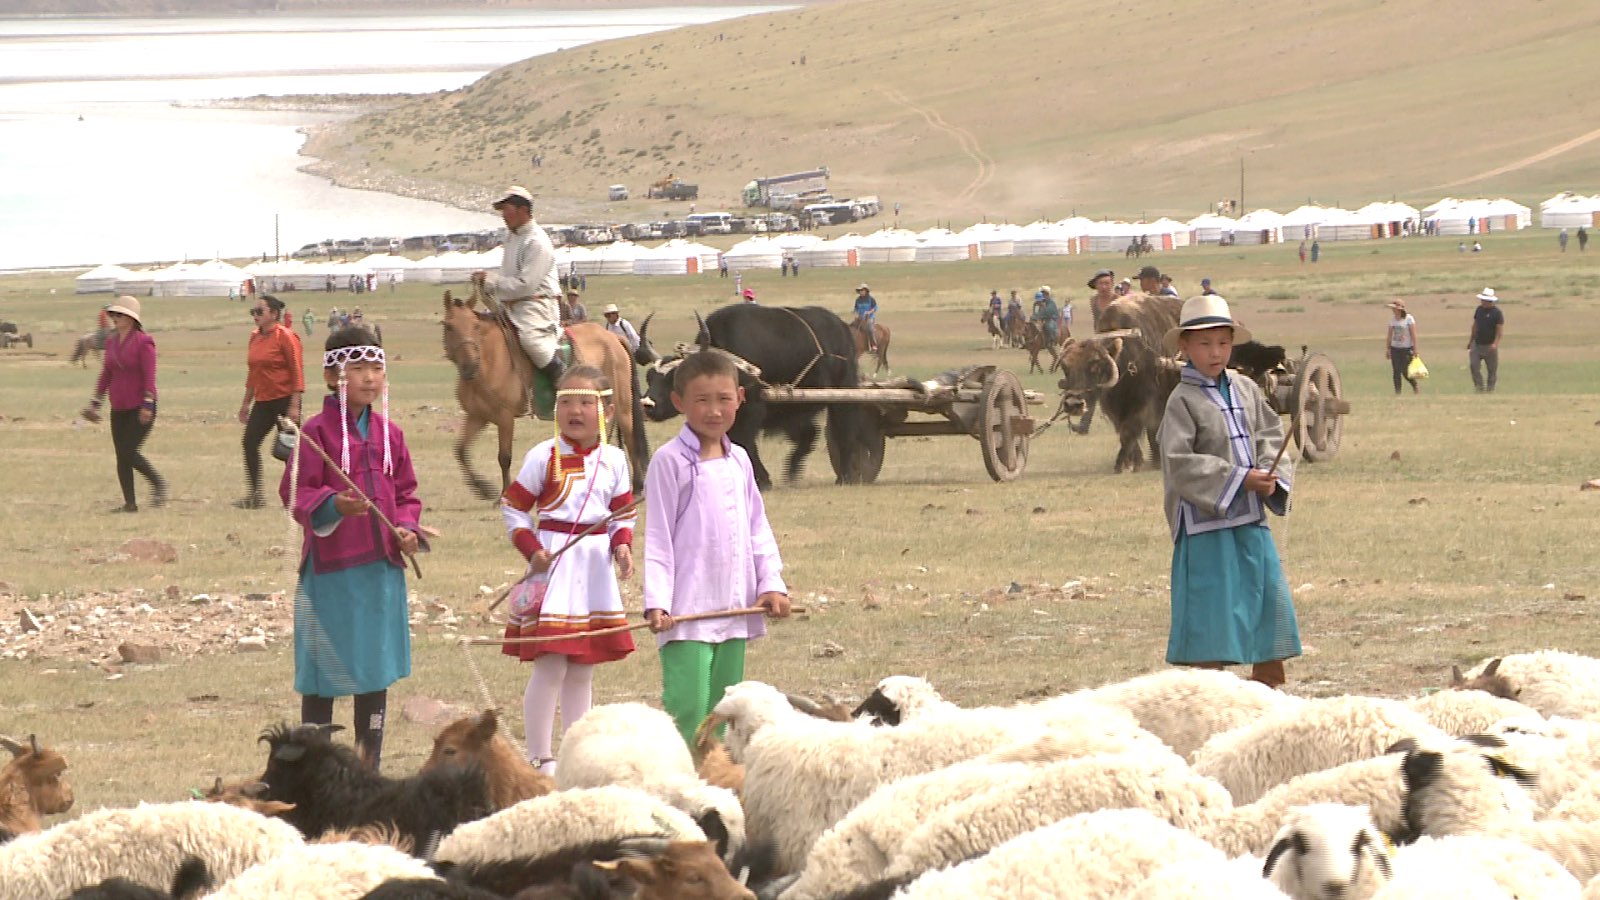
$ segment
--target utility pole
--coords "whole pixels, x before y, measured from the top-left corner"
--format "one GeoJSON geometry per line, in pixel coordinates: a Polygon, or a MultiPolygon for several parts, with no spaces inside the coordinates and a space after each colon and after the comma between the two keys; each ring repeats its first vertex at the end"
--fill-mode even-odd
{"type": "Polygon", "coordinates": [[[280,240],[279,223],[279,214],[274,213],[274,253],[275,259],[280,260],[282,259],[280,240]]]}
{"type": "Polygon", "coordinates": [[[1245,209],[1245,164],[1244,157],[1241,155],[1240,164],[1240,175],[1239,206],[1238,213],[1242,214],[1245,209]]]}

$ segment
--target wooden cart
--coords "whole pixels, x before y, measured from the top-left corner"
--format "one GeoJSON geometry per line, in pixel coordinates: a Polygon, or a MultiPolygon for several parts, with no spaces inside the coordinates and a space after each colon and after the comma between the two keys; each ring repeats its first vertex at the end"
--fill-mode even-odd
{"type": "Polygon", "coordinates": [[[1276,411],[1291,420],[1294,430],[1294,439],[1305,460],[1312,462],[1330,461],[1337,455],[1342,439],[1344,419],[1351,411],[1351,404],[1344,398],[1340,374],[1332,359],[1325,354],[1311,351],[1302,345],[1300,359],[1291,360],[1256,379],[1276,411]]]}
{"type": "MultiPolygon", "coordinates": [[[[1021,475],[1026,465],[1030,441],[1037,424],[1027,408],[1044,404],[1044,397],[1036,391],[1024,390],[1016,374],[992,365],[980,365],[948,373],[927,381],[904,379],[882,382],[865,382],[858,388],[800,388],[779,385],[762,387],[761,399],[769,403],[859,404],[872,414],[877,427],[872,431],[869,461],[860,473],[862,482],[873,482],[881,470],[886,438],[900,436],[969,435],[978,440],[985,468],[996,482],[1010,481],[1021,475]],[[931,418],[911,418],[915,412],[931,418]]],[[[839,450],[830,441],[829,454],[836,473],[843,468],[839,450]]]]}

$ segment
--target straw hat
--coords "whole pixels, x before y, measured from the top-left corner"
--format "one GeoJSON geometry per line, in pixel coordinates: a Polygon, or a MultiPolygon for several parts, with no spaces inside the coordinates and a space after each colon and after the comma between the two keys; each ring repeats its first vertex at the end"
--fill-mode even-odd
{"type": "Polygon", "coordinates": [[[1164,345],[1168,354],[1176,354],[1178,350],[1178,336],[1185,331],[1200,330],[1224,326],[1232,326],[1235,344],[1251,340],[1251,332],[1235,321],[1226,300],[1219,295],[1212,294],[1193,297],[1185,301],[1181,310],[1179,325],[1167,332],[1164,338],[1164,345]]]}
{"type": "Polygon", "coordinates": [[[107,306],[104,310],[109,314],[120,314],[129,317],[142,326],[141,307],[138,300],[132,296],[122,295],[117,298],[115,302],[107,306]]]}
{"type": "Polygon", "coordinates": [[[620,309],[616,304],[612,303],[605,306],[602,312],[603,315],[607,315],[615,313],[620,315],[620,309]]]}
{"type": "Polygon", "coordinates": [[[1491,303],[1498,303],[1498,298],[1495,291],[1492,287],[1486,287],[1481,293],[1477,295],[1477,299],[1491,303]]]}
{"type": "Polygon", "coordinates": [[[504,196],[492,204],[492,208],[499,209],[508,204],[512,204],[530,208],[533,200],[531,192],[525,187],[518,185],[512,185],[507,190],[504,196]]]}
{"type": "Polygon", "coordinates": [[[1388,308],[1396,311],[1405,312],[1407,308],[1404,302],[1399,300],[1395,300],[1387,304],[1388,308]]]}

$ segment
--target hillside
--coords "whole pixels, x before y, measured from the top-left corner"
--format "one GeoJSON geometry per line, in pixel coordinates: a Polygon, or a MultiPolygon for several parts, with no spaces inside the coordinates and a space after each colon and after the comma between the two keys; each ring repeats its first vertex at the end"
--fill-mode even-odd
{"type": "Polygon", "coordinates": [[[1584,0],[1442,6],[1433,0],[1329,0],[1319,6],[1215,0],[1059,0],[1043,5],[994,0],[854,0],[596,45],[507,66],[463,90],[422,98],[319,136],[307,152],[341,160],[340,169],[418,180],[443,197],[524,181],[543,196],[546,215],[577,214],[612,181],[643,185],[670,172],[702,185],[701,208],[732,205],[749,178],[822,164],[833,169],[838,194],[870,193],[905,202],[908,219],[1027,218],[1072,212],[1129,217],[1201,213],[1214,199],[1238,196],[1243,159],[1247,205],[1287,207],[1308,201],[1357,204],[1380,198],[1431,200],[1448,193],[1538,196],[1568,187],[1600,190],[1600,98],[1585,70],[1600,37],[1600,5],[1584,0]]]}
{"type": "MultiPolygon", "coordinates": [[[[200,15],[317,12],[381,12],[447,10],[479,10],[504,8],[579,9],[616,9],[680,5],[672,0],[0,0],[0,16],[113,16],[200,15]]],[[[744,0],[695,0],[694,6],[723,6],[744,0]]]]}

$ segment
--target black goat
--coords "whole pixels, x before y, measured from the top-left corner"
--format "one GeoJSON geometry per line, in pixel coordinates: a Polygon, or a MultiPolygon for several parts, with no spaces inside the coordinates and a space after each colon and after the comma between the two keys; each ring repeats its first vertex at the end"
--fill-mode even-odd
{"type": "Polygon", "coordinates": [[[115,877],[92,886],[79,889],[71,894],[69,900],[188,900],[197,897],[215,885],[204,861],[190,856],[182,864],[175,875],[170,891],[161,891],[121,877],[115,877]]]}
{"type": "Polygon", "coordinates": [[[424,855],[439,837],[448,834],[461,824],[483,818],[493,811],[484,770],[477,765],[444,767],[403,779],[388,779],[369,770],[352,748],[332,742],[331,735],[339,726],[280,725],[265,731],[259,739],[270,746],[266,770],[259,780],[267,785],[266,799],[295,805],[281,817],[312,840],[329,831],[368,825],[389,825],[410,839],[418,855],[424,855]]]}
{"type": "MultiPolygon", "coordinates": [[[[607,900],[638,897],[644,900],[755,900],[755,895],[729,874],[711,842],[672,842],[654,835],[597,841],[564,849],[539,858],[522,858],[457,864],[439,863],[435,867],[448,881],[520,900],[607,900]]],[[[399,895],[386,900],[405,900],[399,895]]]]}
{"type": "Polygon", "coordinates": [[[1238,370],[1258,382],[1268,371],[1286,364],[1287,358],[1285,347],[1275,345],[1268,345],[1252,340],[1233,347],[1228,367],[1238,370]]]}
{"type": "Polygon", "coordinates": [[[435,879],[389,879],[363,896],[360,900],[503,900],[501,895],[454,883],[435,879]]]}

